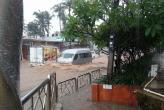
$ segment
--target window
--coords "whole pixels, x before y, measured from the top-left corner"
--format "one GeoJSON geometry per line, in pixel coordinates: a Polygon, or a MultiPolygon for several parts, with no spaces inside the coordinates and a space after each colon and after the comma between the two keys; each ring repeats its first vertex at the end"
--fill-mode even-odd
{"type": "Polygon", "coordinates": [[[85,56],[86,58],[91,57],[91,53],[85,53],[85,56]]]}
{"type": "Polygon", "coordinates": [[[80,55],[79,53],[80,58],[85,58],[85,53],[81,53],[80,55]]]}
{"type": "Polygon", "coordinates": [[[85,53],[85,58],[88,58],[89,57],[89,53],[85,53]]]}
{"type": "Polygon", "coordinates": [[[86,58],[91,57],[91,53],[82,53],[78,55],[81,57],[79,58],[86,58]]]}
{"type": "Polygon", "coordinates": [[[64,59],[65,58],[72,58],[74,54],[66,53],[62,55],[64,59]]]}

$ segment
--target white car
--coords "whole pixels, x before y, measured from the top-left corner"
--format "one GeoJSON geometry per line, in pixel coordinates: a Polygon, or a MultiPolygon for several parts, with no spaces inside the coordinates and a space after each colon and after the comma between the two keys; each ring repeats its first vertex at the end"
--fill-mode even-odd
{"type": "Polygon", "coordinates": [[[91,52],[89,48],[76,48],[74,49],[68,49],[62,52],[62,53],[61,57],[58,58],[58,62],[60,63],[64,63],[77,64],[83,64],[92,62],[92,57],[91,52]]]}

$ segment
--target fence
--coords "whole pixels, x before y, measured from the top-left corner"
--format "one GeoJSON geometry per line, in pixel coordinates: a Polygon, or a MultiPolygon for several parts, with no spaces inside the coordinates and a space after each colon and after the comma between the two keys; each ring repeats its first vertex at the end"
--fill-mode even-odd
{"type": "Polygon", "coordinates": [[[62,97],[73,93],[77,91],[81,88],[92,83],[94,81],[102,76],[101,69],[97,69],[97,70],[92,71],[89,73],[84,74],[79,76],[76,78],[72,78],[62,82],[56,83],[56,73],[51,74],[51,75],[39,85],[22,98],[21,99],[21,100],[23,107],[24,110],[53,110],[55,107],[56,102],[57,104],[58,99],[62,97]]]}
{"type": "Polygon", "coordinates": [[[92,83],[94,81],[102,76],[101,69],[97,69],[97,70],[92,71],[89,73],[84,74],[79,76],[76,78],[75,77],[62,82],[59,82],[57,86],[58,90],[58,98],[60,98],[64,96],[69,95],[77,91],[81,88],[92,83]]]}
{"type": "Polygon", "coordinates": [[[81,88],[89,84],[91,84],[91,74],[90,73],[86,73],[86,74],[81,75],[77,77],[77,88],[81,88]]]}
{"type": "Polygon", "coordinates": [[[76,78],[72,78],[65,81],[61,82],[59,82],[57,87],[58,89],[58,98],[59,98],[66,95],[71,94],[75,92],[77,88],[76,78]]]}
{"type": "Polygon", "coordinates": [[[50,77],[48,78],[42,82],[42,83],[32,90],[26,95],[22,98],[21,99],[22,105],[24,110],[50,110],[54,109],[56,101],[57,101],[57,99],[56,94],[57,96],[56,87],[56,74],[54,73],[48,76],[50,77]]]}

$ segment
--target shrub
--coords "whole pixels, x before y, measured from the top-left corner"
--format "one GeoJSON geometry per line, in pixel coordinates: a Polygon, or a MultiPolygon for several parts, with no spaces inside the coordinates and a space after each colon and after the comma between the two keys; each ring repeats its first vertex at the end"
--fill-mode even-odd
{"type": "Polygon", "coordinates": [[[119,84],[134,85],[140,85],[148,78],[148,74],[150,69],[151,61],[153,55],[145,55],[145,56],[141,58],[130,64],[127,64],[122,67],[122,72],[116,73],[113,75],[112,80],[109,81],[107,76],[104,76],[95,82],[101,83],[108,84],[110,83],[111,84],[119,84]]]}

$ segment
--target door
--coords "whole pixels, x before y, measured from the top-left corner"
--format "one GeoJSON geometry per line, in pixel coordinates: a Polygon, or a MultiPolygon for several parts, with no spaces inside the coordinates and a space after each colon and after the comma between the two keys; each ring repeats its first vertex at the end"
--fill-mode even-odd
{"type": "Polygon", "coordinates": [[[30,47],[30,63],[35,63],[36,64],[43,63],[43,48],[41,47],[30,47]]]}

